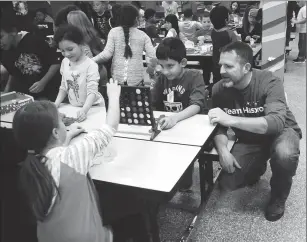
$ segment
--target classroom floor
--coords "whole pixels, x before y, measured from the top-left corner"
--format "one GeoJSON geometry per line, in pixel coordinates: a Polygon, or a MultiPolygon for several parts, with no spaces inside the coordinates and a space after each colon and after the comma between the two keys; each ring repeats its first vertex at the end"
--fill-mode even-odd
{"type": "MultiPolygon", "coordinates": [[[[293,184],[291,192],[287,201],[285,214],[279,221],[273,222],[268,222],[264,217],[264,210],[269,199],[270,195],[270,189],[269,182],[271,175],[270,165],[258,184],[251,188],[243,188],[239,190],[222,194],[217,186],[214,190],[205,208],[198,217],[195,227],[188,240],[194,242],[220,242],[224,241],[249,242],[267,241],[274,242],[302,242],[306,241],[306,110],[306,64],[295,64],[291,61],[296,58],[298,52],[296,39],[289,44],[293,48],[288,57],[287,68],[284,84],[288,99],[289,106],[295,116],[297,121],[303,132],[303,138],[301,141],[301,150],[300,161],[293,184]]],[[[184,230],[190,223],[193,217],[191,213],[167,206],[160,209],[159,218],[161,236],[161,240],[166,242],[179,241],[184,230]]],[[[194,179],[193,192],[189,194],[177,193],[170,203],[178,204],[185,203],[192,207],[197,206],[200,198],[199,193],[199,187],[198,168],[196,164],[194,172],[194,179]]]]}

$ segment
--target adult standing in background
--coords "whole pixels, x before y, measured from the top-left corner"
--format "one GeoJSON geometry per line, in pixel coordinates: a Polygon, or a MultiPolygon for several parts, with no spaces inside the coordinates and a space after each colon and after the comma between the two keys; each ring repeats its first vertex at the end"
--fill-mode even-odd
{"type": "Polygon", "coordinates": [[[292,23],[296,24],[297,31],[299,34],[299,38],[298,47],[299,51],[298,56],[295,60],[292,60],[296,63],[305,63],[306,61],[306,17],[306,2],[304,1],[299,1],[298,4],[301,8],[299,11],[297,18],[298,19],[292,20],[292,23]]]}

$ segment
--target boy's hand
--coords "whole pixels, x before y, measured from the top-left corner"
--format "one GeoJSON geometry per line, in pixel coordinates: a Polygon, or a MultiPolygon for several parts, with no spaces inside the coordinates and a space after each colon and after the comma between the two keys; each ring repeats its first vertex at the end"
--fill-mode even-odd
{"type": "Polygon", "coordinates": [[[174,115],[166,117],[165,117],[160,120],[159,123],[162,130],[167,129],[169,129],[173,127],[177,124],[177,120],[174,116],[174,115]]]}
{"type": "Polygon", "coordinates": [[[77,116],[77,122],[81,122],[85,120],[87,116],[87,114],[84,110],[80,109],[82,110],[78,111],[77,116]]]}
{"type": "Polygon", "coordinates": [[[107,83],[107,94],[109,99],[115,98],[119,99],[121,92],[121,87],[115,79],[114,81],[111,77],[109,83],[107,83]]]}

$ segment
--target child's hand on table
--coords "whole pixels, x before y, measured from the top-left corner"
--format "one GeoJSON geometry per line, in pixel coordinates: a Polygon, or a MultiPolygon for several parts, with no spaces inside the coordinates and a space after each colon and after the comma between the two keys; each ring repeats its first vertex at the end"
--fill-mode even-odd
{"type": "Polygon", "coordinates": [[[77,113],[77,122],[81,122],[85,120],[87,117],[87,112],[85,112],[85,111],[81,109],[81,111],[80,109],[77,113]]]}
{"type": "Polygon", "coordinates": [[[167,129],[169,129],[173,127],[177,124],[177,119],[173,116],[175,115],[170,115],[172,116],[163,117],[165,118],[160,119],[159,123],[162,130],[167,129]]]}

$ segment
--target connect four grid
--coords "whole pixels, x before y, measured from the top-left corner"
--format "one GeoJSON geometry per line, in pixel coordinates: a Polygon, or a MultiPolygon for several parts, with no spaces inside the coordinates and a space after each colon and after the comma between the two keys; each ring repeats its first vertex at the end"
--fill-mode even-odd
{"type": "MultiPolygon", "coordinates": [[[[151,102],[151,95],[149,87],[143,87],[121,86],[120,107],[120,123],[125,124],[134,125],[138,125],[153,126],[155,121],[153,114],[151,102]]],[[[101,92],[105,100],[107,108],[108,104],[106,88],[104,85],[101,89],[101,92]]]]}

